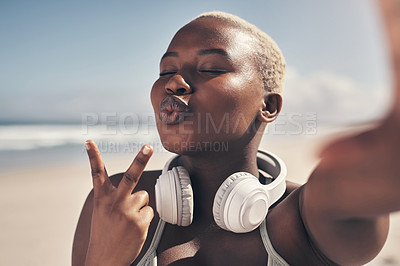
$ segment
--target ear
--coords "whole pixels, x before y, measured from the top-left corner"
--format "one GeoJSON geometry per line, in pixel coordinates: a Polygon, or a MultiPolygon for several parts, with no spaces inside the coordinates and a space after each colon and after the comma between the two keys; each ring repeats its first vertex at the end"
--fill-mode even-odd
{"type": "Polygon", "coordinates": [[[281,110],[282,106],[282,97],[280,94],[274,93],[267,93],[264,98],[262,106],[262,108],[259,112],[257,118],[259,121],[269,123],[275,120],[281,110]]]}

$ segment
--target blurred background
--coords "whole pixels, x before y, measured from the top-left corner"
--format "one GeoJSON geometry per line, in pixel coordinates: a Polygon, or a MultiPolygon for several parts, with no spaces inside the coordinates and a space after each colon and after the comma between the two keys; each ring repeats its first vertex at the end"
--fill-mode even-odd
{"type": "MultiPolygon", "coordinates": [[[[286,0],[208,1],[195,2],[181,1],[22,1],[1,0],[0,5],[0,210],[0,265],[69,265],[73,234],[82,204],[91,187],[89,169],[83,144],[86,139],[93,139],[98,143],[110,173],[123,172],[143,143],[153,144],[156,153],[148,168],[161,168],[169,154],[162,148],[157,135],[149,94],[152,84],[158,77],[158,63],[175,32],[186,23],[202,12],[217,10],[229,12],[244,18],[269,34],[278,43],[287,61],[287,75],[283,109],[280,118],[267,129],[262,146],[275,152],[286,160],[292,180],[303,183],[318,160],[318,149],[334,136],[370,126],[383,117],[388,109],[392,93],[387,51],[378,8],[375,2],[370,0],[345,0],[327,1],[315,0],[293,1],[286,0]]],[[[387,244],[381,255],[370,265],[400,265],[400,259],[395,251],[400,243],[400,227],[394,226],[387,244]]],[[[393,219],[395,226],[399,218],[395,215],[393,219]]]]}

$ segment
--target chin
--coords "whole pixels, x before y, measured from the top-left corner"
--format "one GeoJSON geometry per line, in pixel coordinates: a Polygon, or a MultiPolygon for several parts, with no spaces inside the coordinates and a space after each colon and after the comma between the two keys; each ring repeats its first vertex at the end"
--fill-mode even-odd
{"type": "Polygon", "coordinates": [[[231,145],[232,139],[236,140],[240,140],[240,137],[233,135],[220,134],[213,132],[201,132],[200,134],[196,134],[196,129],[189,127],[182,130],[182,127],[176,126],[169,127],[163,124],[159,123],[157,126],[158,132],[163,146],[167,151],[181,155],[205,153],[227,152],[231,145]]]}
{"type": "Polygon", "coordinates": [[[188,149],[186,145],[182,143],[177,142],[163,141],[162,140],[162,144],[165,149],[170,152],[173,153],[183,155],[181,154],[186,154],[188,151],[188,149]]]}
{"type": "Polygon", "coordinates": [[[162,144],[164,148],[170,152],[182,155],[190,155],[199,154],[228,152],[230,147],[229,142],[227,141],[223,141],[197,140],[175,141],[171,141],[171,139],[169,141],[165,140],[162,140],[162,144]]]}
{"type": "Polygon", "coordinates": [[[159,134],[161,141],[162,144],[165,149],[170,152],[178,154],[182,154],[186,152],[187,151],[187,147],[186,142],[187,144],[190,140],[190,136],[177,134],[159,134]]]}

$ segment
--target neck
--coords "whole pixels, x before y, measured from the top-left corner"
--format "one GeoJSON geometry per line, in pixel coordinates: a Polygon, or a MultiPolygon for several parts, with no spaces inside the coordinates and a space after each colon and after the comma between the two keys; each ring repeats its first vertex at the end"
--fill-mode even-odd
{"type": "Polygon", "coordinates": [[[248,172],[258,177],[257,158],[257,149],[258,145],[252,145],[244,148],[232,150],[230,148],[229,152],[207,153],[199,153],[191,155],[183,155],[181,158],[181,163],[188,171],[190,175],[194,194],[194,223],[198,222],[202,224],[207,225],[214,222],[212,212],[214,197],[218,189],[225,179],[234,173],[243,171],[248,172]]]}

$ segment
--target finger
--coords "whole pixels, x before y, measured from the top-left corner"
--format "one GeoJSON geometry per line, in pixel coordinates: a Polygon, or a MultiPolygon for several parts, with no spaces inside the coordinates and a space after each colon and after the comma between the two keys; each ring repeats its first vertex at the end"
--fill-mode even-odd
{"type": "Polygon", "coordinates": [[[137,155],[128,169],[125,173],[118,187],[117,193],[120,198],[124,198],[130,195],[135,187],[145,167],[153,152],[153,148],[149,145],[145,145],[137,155]]]}
{"type": "Polygon", "coordinates": [[[135,207],[135,210],[140,211],[140,209],[148,205],[149,201],[149,195],[147,192],[147,191],[146,191],[143,190],[135,192],[132,196],[132,200],[135,207]]]}
{"type": "Polygon", "coordinates": [[[154,217],[154,211],[152,207],[150,206],[144,206],[140,211],[141,219],[143,223],[148,224],[149,224],[154,217]]]}
{"type": "Polygon", "coordinates": [[[92,140],[88,140],[85,144],[90,163],[92,179],[93,183],[94,194],[95,196],[100,195],[105,191],[105,187],[110,184],[109,183],[109,179],[103,162],[99,151],[97,146],[92,140]]]}

